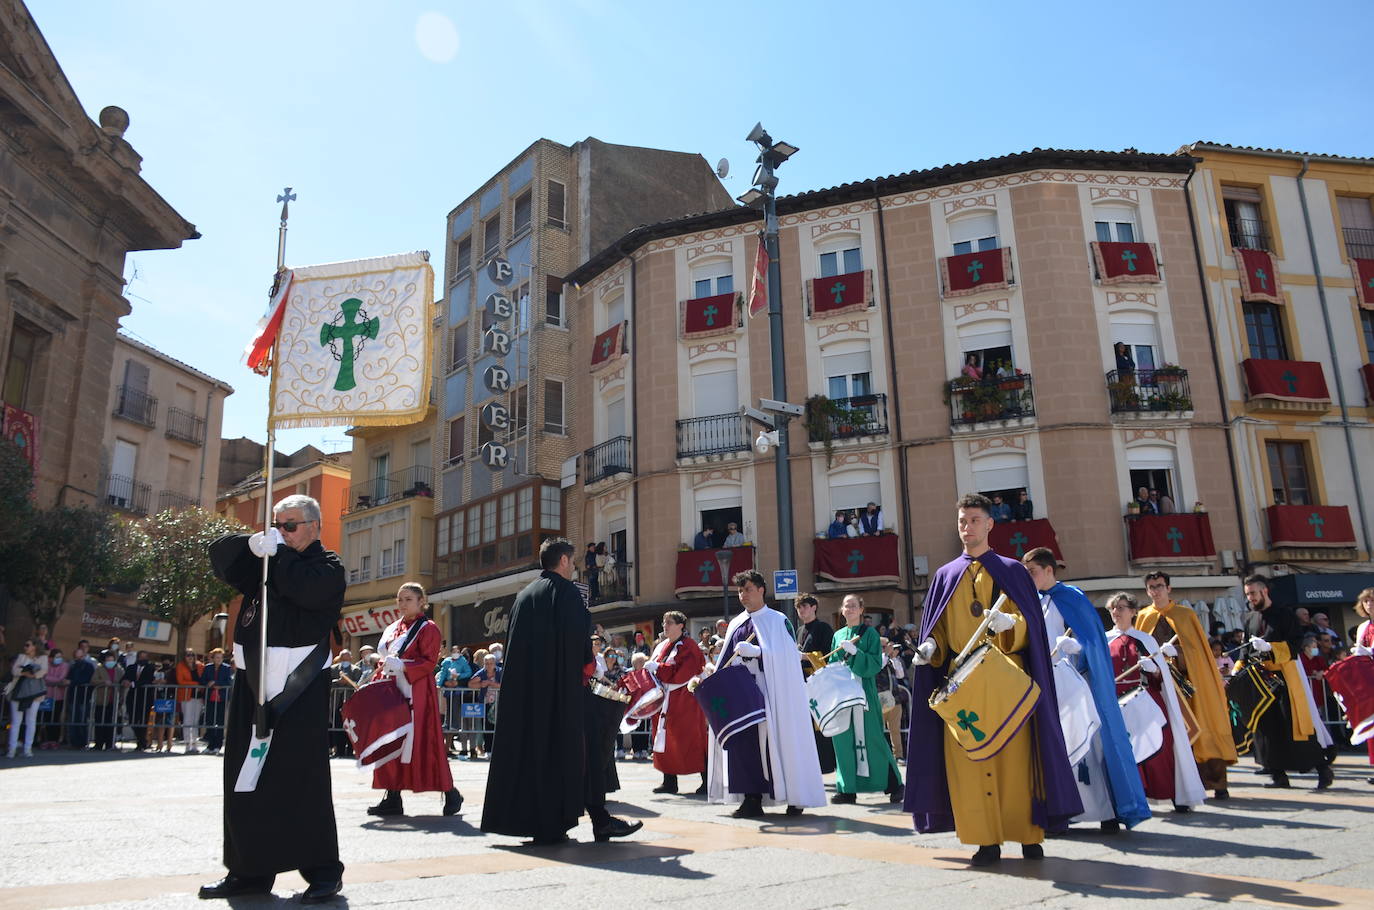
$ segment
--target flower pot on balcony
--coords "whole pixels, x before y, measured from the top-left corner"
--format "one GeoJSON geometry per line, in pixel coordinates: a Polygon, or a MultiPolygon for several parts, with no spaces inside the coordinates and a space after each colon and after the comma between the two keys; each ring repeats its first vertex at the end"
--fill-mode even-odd
{"type": "Polygon", "coordinates": [[[1025,386],[1024,380],[1020,379],[1004,379],[999,382],[998,388],[1002,390],[1022,390],[1025,386]]]}
{"type": "Polygon", "coordinates": [[[1139,515],[1140,511],[1140,506],[1138,501],[1132,500],[1127,504],[1126,509],[1128,515],[1139,515]]]}

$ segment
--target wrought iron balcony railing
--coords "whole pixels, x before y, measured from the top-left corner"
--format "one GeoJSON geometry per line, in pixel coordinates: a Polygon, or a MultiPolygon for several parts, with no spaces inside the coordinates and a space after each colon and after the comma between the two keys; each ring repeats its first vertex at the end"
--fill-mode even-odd
{"type": "Polygon", "coordinates": [[[155,426],[158,401],[156,397],[149,395],[144,389],[138,389],[122,384],[117,390],[116,404],[113,412],[115,416],[151,427],[155,426]]]}
{"type": "Polygon", "coordinates": [[[1110,400],[1110,409],[1112,413],[1189,411],[1193,409],[1188,372],[1182,368],[1167,367],[1158,369],[1143,369],[1132,371],[1114,370],[1106,374],[1106,382],[1110,400]]]}
{"type": "Polygon", "coordinates": [[[181,440],[198,446],[204,444],[206,431],[206,423],[205,419],[194,414],[177,408],[169,408],[167,412],[167,426],[165,432],[165,437],[181,440]]]}
{"type": "Polygon", "coordinates": [[[198,499],[173,490],[163,490],[159,492],[157,511],[178,510],[200,505],[198,499]]]}
{"type": "Polygon", "coordinates": [[[1017,374],[1009,377],[994,377],[976,380],[963,376],[949,382],[946,389],[951,411],[951,422],[953,426],[967,425],[987,421],[1035,417],[1032,377],[1028,374],[1017,374]]]}
{"type": "MultiPolygon", "coordinates": [[[[889,432],[885,393],[874,393],[865,395],[831,399],[822,417],[828,426],[830,439],[841,439],[883,435],[889,432]]],[[[810,432],[810,442],[823,442],[824,436],[819,427],[813,426],[810,432]]]]}
{"type": "Polygon", "coordinates": [[[739,413],[682,419],[676,422],[677,440],[677,456],[681,458],[721,454],[749,450],[750,442],[743,417],[739,413]]]}
{"type": "Polygon", "coordinates": [[[1353,258],[1374,259],[1374,229],[1343,228],[1343,235],[1348,257],[1353,258]]]}
{"type": "Polygon", "coordinates": [[[1229,235],[1231,246],[1259,250],[1272,250],[1271,240],[1266,223],[1263,219],[1232,218],[1228,220],[1229,235]]]}
{"type": "Polygon", "coordinates": [[[376,477],[350,487],[344,514],[365,510],[415,496],[432,497],[432,467],[417,465],[406,469],[383,476],[376,477]]]}
{"type": "Polygon", "coordinates": [[[584,484],[593,483],[621,473],[632,473],[630,453],[630,436],[617,436],[586,450],[584,454],[584,484]]]}
{"type": "Polygon", "coordinates": [[[146,483],[140,483],[129,477],[113,474],[108,476],[106,486],[106,502],[111,507],[138,514],[147,514],[151,495],[151,486],[146,483]]]}
{"type": "Polygon", "coordinates": [[[632,598],[631,583],[633,564],[628,562],[617,562],[615,565],[598,571],[597,588],[591,599],[591,605],[629,600],[632,598]]]}

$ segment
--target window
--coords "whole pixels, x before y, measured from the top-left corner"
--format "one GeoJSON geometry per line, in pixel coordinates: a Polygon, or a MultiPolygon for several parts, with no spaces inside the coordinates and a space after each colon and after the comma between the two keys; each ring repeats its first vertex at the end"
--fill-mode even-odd
{"type": "Polygon", "coordinates": [[[371,577],[371,554],[366,554],[359,557],[358,581],[368,581],[371,577]]]}
{"type": "Polygon", "coordinates": [[[439,518],[436,522],[436,555],[441,556],[448,554],[450,550],[451,516],[444,516],[439,518]]]}
{"type": "Polygon", "coordinates": [[[482,543],[490,543],[496,541],[498,503],[495,499],[482,503],[482,543]]]}
{"type": "Polygon", "coordinates": [[[29,409],[27,399],[38,349],[39,337],[38,333],[24,326],[17,321],[13,324],[4,379],[3,394],[3,401],[21,409],[29,409]]]}
{"type": "Polygon", "coordinates": [[[467,536],[467,547],[471,549],[481,545],[481,506],[474,506],[466,510],[467,536]]]}
{"type": "Polygon", "coordinates": [[[560,327],[564,325],[563,316],[562,282],[556,279],[549,277],[545,295],[545,320],[546,324],[560,327]]]}
{"type": "Polygon", "coordinates": [[[737,369],[734,361],[718,361],[695,366],[690,374],[694,404],[694,416],[698,417],[737,414],[739,407],[737,369]]]}
{"type": "Polygon", "coordinates": [[[1150,371],[1160,365],[1161,361],[1158,357],[1158,335],[1154,315],[1146,313],[1122,313],[1111,320],[1111,338],[1114,352],[1116,342],[1125,343],[1137,371],[1150,371]]]}
{"type": "Polygon", "coordinates": [[[393,544],[394,571],[398,574],[403,574],[406,570],[406,542],[404,538],[398,538],[393,544]]]}
{"type": "Polygon", "coordinates": [[[470,233],[461,238],[457,244],[455,256],[455,279],[467,276],[471,269],[472,247],[472,238],[470,233]]]}
{"type": "Polygon", "coordinates": [[[1374,259],[1374,209],[1370,198],[1338,196],[1337,201],[1340,222],[1348,257],[1374,259]]]}
{"type": "Polygon", "coordinates": [[[871,373],[871,352],[865,341],[861,348],[842,344],[834,345],[822,352],[822,364],[827,383],[827,395],[831,400],[867,395],[872,392],[871,373]]]}
{"type": "Polygon", "coordinates": [[[1366,358],[1367,362],[1374,363],[1374,311],[1361,309],[1360,315],[1366,352],[1366,358]]]}
{"type": "Polygon", "coordinates": [[[527,486],[517,492],[516,509],[516,533],[531,531],[532,527],[533,517],[532,518],[534,487],[527,486]]]}
{"type": "Polygon", "coordinates": [[[976,213],[952,220],[949,224],[949,235],[954,255],[991,250],[999,248],[997,215],[993,213],[976,213]]]}
{"type": "Polygon", "coordinates": [[[387,475],[389,471],[389,453],[377,456],[372,459],[372,466],[371,476],[373,483],[373,493],[374,501],[379,502],[383,501],[388,495],[387,475]]]}
{"type": "Polygon", "coordinates": [[[1013,504],[1019,501],[1019,495],[1012,495],[1022,489],[1029,489],[1029,475],[1027,455],[1016,452],[994,452],[986,454],[972,460],[973,489],[990,498],[995,494],[1001,495],[1003,502],[1013,504]]]}
{"type": "Polygon", "coordinates": [[[831,510],[826,525],[836,510],[863,510],[870,501],[882,506],[883,502],[881,491],[880,476],[877,469],[859,469],[843,471],[833,476],[830,481],[831,510]]]}
{"type": "Polygon", "coordinates": [[[1138,238],[1135,223],[1135,211],[1131,206],[1099,205],[1093,208],[1096,239],[1100,242],[1133,242],[1138,238]]]}
{"type": "Polygon", "coordinates": [[[960,372],[972,378],[972,374],[966,371],[971,357],[980,377],[995,375],[1000,370],[1010,373],[1015,369],[1012,330],[1010,320],[998,319],[977,322],[958,327],[961,356],[960,372]]]}
{"type": "Polygon", "coordinates": [[[484,236],[483,259],[488,258],[498,254],[500,246],[500,219],[499,214],[494,215],[484,223],[484,236]]]}
{"type": "Polygon", "coordinates": [[[830,277],[858,272],[863,270],[861,250],[855,246],[837,250],[821,253],[820,258],[820,278],[830,277]]]}
{"type": "Polygon", "coordinates": [[[553,380],[545,379],[544,384],[544,432],[562,435],[566,433],[564,403],[564,383],[560,380],[553,380]]]}
{"type": "Polygon", "coordinates": [[[1258,189],[1248,187],[1222,186],[1224,212],[1226,216],[1231,247],[1237,247],[1268,250],[1270,245],[1262,215],[1262,197],[1258,189]]]}
{"type": "Polygon", "coordinates": [[[561,490],[555,485],[543,485],[541,489],[541,511],[540,526],[545,529],[553,530],[562,528],[562,497],[561,490]]]}
{"type": "Polygon", "coordinates": [[[693,286],[692,297],[696,299],[730,293],[734,291],[732,269],[730,261],[718,261],[692,269],[693,286]]]}
{"type": "Polygon", "coordinates": [[[1253,359],[1284,360],[1289,359],[1282,323],[1282,318],[1277,305],[1265,302],[1244,302],[1243,309],[1250,355],[1253,359]]]}
{"type": "Polygon", "coordinates": [[[445,466],[454,466],[462,463],[464,456],[464,416],[459,416],[449,421],[448,427],[449,431],[447,456],[445,460],[445,466]]]}
{"type": "Polygon", "coordinates": [[[547,186],[547,203],[546,208],[548,225],[563,228],[567,227],[565,208],[565,186],[561,183],[550,179],[547,186]]]}
{"type": "Polygon", "coordinates": [[[1313,501],[1311,494],[1305,447],[1304,443],[1272,440],[1266,442],[1271,486],[1275,504],[1284,505],[1312,505],[1313,501]]]}
{"type": "Polygon", "coordinates": [[[532,195],[530,191],[526,191],[516,199],[513,208],[512,238],[518,237],[530,229],[532,206],[532,195]]]}
{"type": "Polygon", "coordinates": [[[511,439],[523,437],[528,429],[528,385],[521,385],[512,391],[510,405],[512,430],[511,439]]]}
{"type": "Polygon", "coordinates": [[[514,324],[513,333],[517,335],[525,333],[529,330],[529,314],[530,302],[528,281],[520,285],[512,296],[514,315],[513,320],[514,324]]]}
{"type": "Polygon", "coordinates": [[[464,322],[454,327],[450,334],[450,348],[451,352],[450,371],[455,371],[467,365],[469,344],[468,337],[468,325],[464,322]]]}
{"type": "Polygon", "coordinates": [[[501,496],[500,501],[500,537],[509,537],[515,533],[516,494],[508,493],[501,496]]]}
{"type": "Polygon", "coordinates": [[[617,296],[606,304],[606,328],[608,329],[625,321],[625,296],[622,294],[617,296]]]}

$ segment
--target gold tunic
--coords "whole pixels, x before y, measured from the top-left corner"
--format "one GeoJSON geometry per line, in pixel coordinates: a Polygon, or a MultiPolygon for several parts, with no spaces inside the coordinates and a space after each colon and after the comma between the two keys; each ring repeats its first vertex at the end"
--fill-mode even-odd
{"type": "MultiPolygon", "coordinates": [[[[1028,722],[993,759],[971,761],[946,727],[943,731],[946,772],[957,836],[962,843],[980,846],[1014,842],[1032,844],[1043,842],[1044,830],[1030,820],[1033,783],[1031,738],[1028,722]]],[[[974,613],[975,602],[985,610],[992,608],[993,579],[977,560],[971,562],[931,633],[938,646],[932,662],[936,667],[963,648],[984,617],[974,613]]],[[[1028,645],[1027,624],[1022,618],[1013,628],[992,638],[993,644],[1024,670],[1024,662],[1020,654],[1028,645]]],[[[1002,612],[1021,617],[1021,609],[1008,598],[1002,612]]]]}

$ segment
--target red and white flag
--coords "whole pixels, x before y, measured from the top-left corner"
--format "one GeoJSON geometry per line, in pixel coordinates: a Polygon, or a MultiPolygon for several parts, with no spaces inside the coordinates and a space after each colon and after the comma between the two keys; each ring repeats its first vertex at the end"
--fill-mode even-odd
{"type": "Polygon", "coordinates": [[[747,305],[748,313],[751,318],[757,314],[768,309],[767,277],[769,262],[769,258],[764,236],[761,232],[758,239],[757,251],[752,278],[749,289],[747,305]]]}
{"type": "Polygon", "coordinates": [[[281,274],[276,291],[272,296],[266,313],[258,323],[256,336],[245,350],[246,361],[249,368],[260,375],[268,375],[271,365],[271,354],[280,330],[286,302],[292,281],[292,272],[288,270],[281,274]]]}

